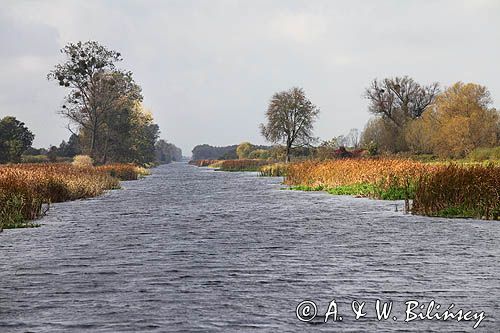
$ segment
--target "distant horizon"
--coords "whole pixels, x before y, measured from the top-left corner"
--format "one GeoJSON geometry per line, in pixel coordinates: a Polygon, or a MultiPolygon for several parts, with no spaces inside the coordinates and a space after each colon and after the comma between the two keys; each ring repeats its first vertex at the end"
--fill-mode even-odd
{"type": "Polygon", "coordinates": [[[205,143],[217,146],[226,146],[247,141],[257,144],[270,144],[261,137],[258,126],[264,121],[268,102],[274,93],[296,86],[303,87],[308,98],[321,109],[314,134],[323,140],[347,133],[352,127],[362,130],[370,117],[363,92],[373,79],[408,75],[423,85],[438,81],[443,88],[459,81],[477,83],[488,87],[496,109],[500,106],[500,77],[492,68],[500,57],[500,45],[493,42],[500,39],[500,2],[492,0],[474,1],[388,1],[375,2],[283,1],[270,2],[218,1],[147,2],[121,1],[56,1],[46,2],[2,1],[0,17],[0,65],[2,76],[0,83],[0,117],[11,115],[26,123],[35,135],[34,147],[46,148],[68,139],[67,120],[57,113],[66,92],[55,83],[46,80],[46,75],[62,57],[59,51],[67,42],[95,40],[123,55],[124,61],[118,66],[132,71],[136,80],[143,88],[144,104],[152,113],[161,130],[161,138],[180,147],[186,157],[196,145],[205,143]]]}

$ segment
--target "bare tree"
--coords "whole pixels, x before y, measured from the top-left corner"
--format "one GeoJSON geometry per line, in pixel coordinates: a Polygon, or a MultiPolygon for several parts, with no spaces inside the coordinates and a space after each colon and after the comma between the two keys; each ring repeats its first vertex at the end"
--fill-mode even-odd
{"type": "Polygon", "coordinates": [[[271,100],[266,113],[267,125],[261,124],[260,126],[262,135],[270,142],[275,143],[284,143],[286,148],[286,162],[290,162],[290,155],[292,147],[308,145],[315,140],[312,134],[314,122],[318,116],[320,110],[306,98],[304,90],[295,86],[289,90],[274,94],[271,100]]]}
{"type": "Polygon", "coordinates": [[[347,146],[357,149],[360,145],[360,138],[361,134],[359,130],[355,128],[354,128],[350,130],[346,137],[348,142],[347,146]]]}
{"type": "Polygon", "coordinates": [[[393,122],[398,128],[402,128],[409,119],[414,119],[419,118],[428,106],[433,103],[439,92],[439,83],[434,83],[427,86],[422,86],[411,78],[407,76],[402,77],[388,78],[381,81],[374,79],[369,87],[365,91],[364,96],[370,101],[369,110],[373,114],[381,116],[393,122]]]}

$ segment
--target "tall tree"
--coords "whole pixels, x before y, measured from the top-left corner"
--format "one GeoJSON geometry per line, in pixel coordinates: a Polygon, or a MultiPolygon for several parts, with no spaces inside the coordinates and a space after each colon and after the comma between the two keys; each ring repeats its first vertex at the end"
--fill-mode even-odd
{"type": "MultiPolygon", "coordinates": [[[[112,151],[116,152],[121,150],[124,154],[120,156],[120,160],[126,160],[126,152],[130,147],[130,141],[134,139],[134,134],[140,133],[133,130],[142,125],[142,117],[136,115],[143,112],[140,101],[142,100],[141,89],[134,81],[130,72],[123,73],[116,71],[108,74],[108,80],[103,80],[103,84],[100,96],[101,104],[108,111],[104,113],[99,129],[95,146],[96,150],[96,160],[106,163],[110,157],[113,161],[112,151]]],[[[147,114],[147,121],[152,123],[153,119],[151,114],[147,114]]]]}
{"type": "Polygon", "coordinates": [[[34,134],[26,127],[24,123],[11,116],[6,116],[0,120],[0,163],[13,162],[19,162],[23,153],[30,147],[34,138],[34,134]]]}
{"type": "Polygon", "coordinates": [[[94,41],[68,43],[61,51],[66,57],[65,62],[56,65],[54,69],[48,75],[48,79],[59,81],[59,85],[71,89],[66,98],[61,113],[73,123],[77,124],[80,129],[84,129],[88,136],[88,152],[92,157],[96,157],[96,150],[99,138],[102,138],[102,130],[108,113],[119,108],[124,99],[131,98],[142,100],[140,88],[134,83],[131,72],[123,72],[116,69],[115,63],[122,60],[120,53],[107,48],[94,41]]]}
{"type": "Polygon", "coordinates": [[[369,111],[374,114],[380,116],[389,120],[399,128],[403,128],[408,120],[421,117],[426,108],[433,103],[439,91],[439,83],[434,83],[424,87],[407,76],[402,77],[387,78],[380,81],[374,78],[370,86],[365,91],[365,96],[369,101],[369,111]]]}
{"type": "Polygon", "coordinates": [[[286,154],[286,162],[290,162],[290,155],[292,147],[301,146],[306,146],[316,139],[313,136],[313,125],[320,111],[306,96],[303,88],[294,87],[287,91],[279,92],[273,95],[266,113],[267,124],[260,125],[262,135],[270,142],[275,143],[281,143],[285,144],[286,154]]]}
{"type": "Polygon", "coordinates": [[[438,96],[435,103],[431,109],[425,112],[423,117],[412,123],[407,134],[415,144],[414,150],[418,152],[431,152],[444,157],[463,157],[476,148],[483,147],[493,147],[500,144],[498,133],[500,122],[500,113],[491,106],[492,102],[488,88],[477,84],[457,82],[438,96]]]}

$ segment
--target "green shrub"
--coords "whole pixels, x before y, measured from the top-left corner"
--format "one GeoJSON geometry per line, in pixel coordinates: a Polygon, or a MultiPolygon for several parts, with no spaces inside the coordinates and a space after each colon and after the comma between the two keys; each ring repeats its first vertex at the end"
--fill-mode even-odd
{"type": "Polygon", "coordinates": [[[269,150],[261,149],[256,149],[258,150],[251,151],[249,155],[248,156],[249,159],[266,159],[270,158],[270,154],[269,150]]]}
{"type": "Polygon", "coordinates": [[[45,155],[23,155],[21,158],[22,163],[48,163],[49,161],[48,157],[45,155]]]}
{"type": "Polygon", "coordinates": [[[496,160],[500,160],[500,146],[492,148],[478,148],[469,153],[467,157],[469,160],[478,162],[483,161],[492,160],[492,161],[496,160]]]}

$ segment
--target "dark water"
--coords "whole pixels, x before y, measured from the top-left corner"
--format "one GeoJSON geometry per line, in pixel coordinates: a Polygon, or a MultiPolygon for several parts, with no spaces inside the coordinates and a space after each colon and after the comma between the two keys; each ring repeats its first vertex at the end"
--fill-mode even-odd
{"type": "Polygon", "coordinates": [[[323,331],[370,332],[448,332],[473,331],[474,321],[420,321],[404,322],[406,299],[427,303],[433,299],[445,309],[452,303],[465,310],[484,311],[486,316],[476,332],[500,332],[500,294],[500,224],[496,222],[434,219],[410,216],[395,211],[394,203],[282,190],[279,178],[261,178],[252,173],[222,173],[181,164],[173,164],[155,169],[153,175],[140,181],[123,183],[124,189],[90,200],[57,204],[42,221],[44,226],[36,229],[8,230],[0,234],[0,332],[75,332],[256,331],[279,332],[323,331]],[[344,320],[314,325],[298,321],[295,312],[297,304],[304,300],[314,300],[321,315],[334,298],[344,320]],[[375,299],[394,302],[390,320],[375,320],[375,299]],[[367,318],[356,321],[350,306],[351,300],[366,301],[367,318]]]}

